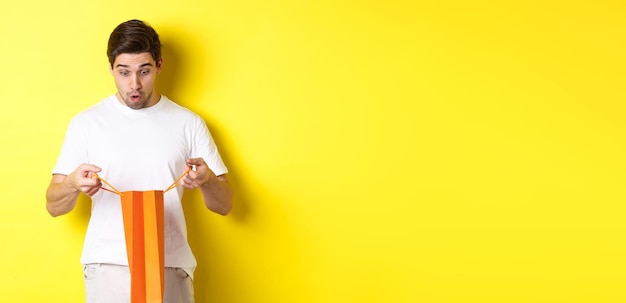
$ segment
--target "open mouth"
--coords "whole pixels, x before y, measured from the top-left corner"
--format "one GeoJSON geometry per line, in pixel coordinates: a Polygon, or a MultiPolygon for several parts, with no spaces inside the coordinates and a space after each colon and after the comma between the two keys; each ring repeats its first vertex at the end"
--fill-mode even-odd
{"type": "Polygon", "coordinates": [[[134,93],[129,95],[129,98],[131,102],[137,102],[141,100],[141,95],[138,93],[134,93]]]}

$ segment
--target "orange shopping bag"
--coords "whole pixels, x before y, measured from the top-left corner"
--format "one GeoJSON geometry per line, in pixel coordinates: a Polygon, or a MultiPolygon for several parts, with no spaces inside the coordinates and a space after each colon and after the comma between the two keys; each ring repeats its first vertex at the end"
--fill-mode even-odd
{"type": "Polygon", "coordinates": [[[101,188],[114,193],[120,195],[128,260],[131,278],[131,303],[162,303],[164,291],[164,193],[176,187],[179,180],[189,172],[192,167],[188,167],[186,171],[171,185],[165,190],[137,191],[129,191],[121,192],[96,174],[98,178],[111,188],[101,188]]]}

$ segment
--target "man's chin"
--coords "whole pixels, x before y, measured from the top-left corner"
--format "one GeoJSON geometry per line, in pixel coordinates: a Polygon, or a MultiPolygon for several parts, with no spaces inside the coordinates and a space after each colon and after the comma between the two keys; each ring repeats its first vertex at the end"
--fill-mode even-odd
{"type": "Polygon", "coordinates": [[[128,107],[132,109],[141,109],[145,106],[145,102],[143,100],[137,101],[130,101],[128,100],[125,102],[127,106],[128,107]]]}

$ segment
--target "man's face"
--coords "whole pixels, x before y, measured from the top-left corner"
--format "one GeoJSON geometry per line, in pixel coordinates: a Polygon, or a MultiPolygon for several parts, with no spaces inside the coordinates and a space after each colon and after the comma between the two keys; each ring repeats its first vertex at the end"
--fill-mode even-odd
{"type": "Polygon", "coordinates": [[[124,102],[129,108],[136,109],[147,108],[157,103],[160,97],[159,95],[153,94],[156,77],[161,72],[162,58],[156,63],[149,52],[135,54],[129,53],[124,53],[117,56],[111,69],[111,73],[114,78],[118,92],[117,96],[119,100],[124,102]]]}

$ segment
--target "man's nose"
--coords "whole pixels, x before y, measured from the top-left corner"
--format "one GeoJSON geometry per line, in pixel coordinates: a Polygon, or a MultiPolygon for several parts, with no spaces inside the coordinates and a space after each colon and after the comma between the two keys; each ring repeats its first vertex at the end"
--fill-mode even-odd
{"type": "Polygon", "coordinates": [[[141,88],[141,83],[139,77],[136,75],[135,75],[131,77],[130,84],[130,88],[133,90],[137,90],[141,88]]]}

